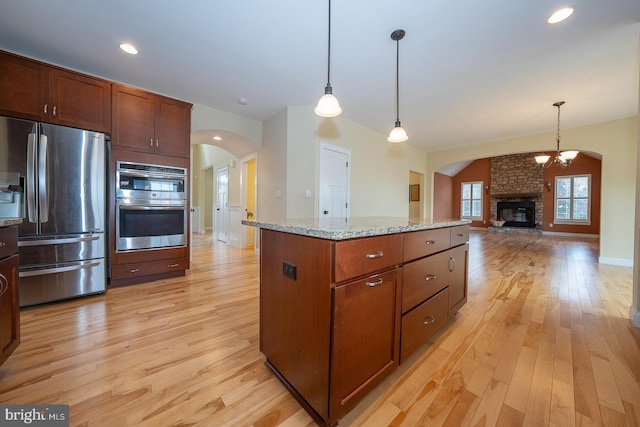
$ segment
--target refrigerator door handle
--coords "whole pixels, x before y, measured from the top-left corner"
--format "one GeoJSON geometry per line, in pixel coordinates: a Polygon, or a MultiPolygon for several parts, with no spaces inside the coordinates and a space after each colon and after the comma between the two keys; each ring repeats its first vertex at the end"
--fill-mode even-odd
{"type": "Polygon", "coordinates": [[[36,200],[35,189],[36,153],[37,146],[36,141],[36,134],[31,132],[28,136],[27,155],[27,199],[28,221],[31,223],[36,223],[37,219],[36,208],[36,200]]]}
{"type": "Polygon", "coordinates": [[[46,135],[42,134],[40,136],[38,163],[38,169],[39,173],[38,180],[39,189],[40,215],[40,222],[44,223],[48,221],[48,215],[49,211],[47,191],[47,183],[46,179],[47,173],[47,145],[48,139],[46,135]]]}
{"type": "Polygon", "coordinates": [[[80,243],[86,242],[93,241],[100,239],[100,235],[89,235],[91,236],[73,237],[63,238],[45,239],[23,240],[19,241],[18,245],[19,247],[38,246],[59,244],[80,243]]]}
{"type": "Polygon", "coordinates": [[[100,265],[100,261],[94,261],[92,262],[81,262],[77,264],[60,267],[49,268],[24,271],[19,271],[19,277],[29,277],[60,273],[64,272],[75,271],[95,267],[100,265]]]}

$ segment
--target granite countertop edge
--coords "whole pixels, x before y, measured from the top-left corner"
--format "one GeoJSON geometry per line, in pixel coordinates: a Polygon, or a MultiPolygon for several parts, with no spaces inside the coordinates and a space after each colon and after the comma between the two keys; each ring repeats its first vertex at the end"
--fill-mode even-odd
{"type": "Polygon", "coordinates": [[[450,219],[435,220],[425,219],[417,221],[410,221],[404,218],[381,217],[383,218],[353,218],[324,221],[317,219],[307,219],[265,220],[242,220],[242,224],[275,231],[333,240],[342,240],[424,230],[451,227],[470,224],[470,220],[450,219]]]}
{"type": "Polygon", "coordinates": [[[22,223],[22,218],[16,218],[0,217],[0,227],[12,226],[13,225],[18,225],[22,223]]]}

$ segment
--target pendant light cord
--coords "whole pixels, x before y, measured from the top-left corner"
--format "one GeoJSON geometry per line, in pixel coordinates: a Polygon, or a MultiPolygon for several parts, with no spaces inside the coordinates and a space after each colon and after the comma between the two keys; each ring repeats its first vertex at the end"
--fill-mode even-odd
{"type": "Polygon", "coordinates": [[[560,110],[561,104],[557,105],[558,110],[557,129],[557,135],[556,139],[557,143],[557,155],[559,155],[560,135],[560,110]]]}
{"type": "Polygon", "coordinates": [[[328,63],[327,72],[327,87],[330,87],[330,69],[331,47],[331,0],[329,0],[328,3],[328,58],[327,65],[328,63]]]}
{"type": "Polygon", "coordinates": [[[396,114],[397,112],[396,126],[400,126],[399,111],[399,42],[399,38],[397,41],[396,39],[397,47],[396,68],[396,114]]]}

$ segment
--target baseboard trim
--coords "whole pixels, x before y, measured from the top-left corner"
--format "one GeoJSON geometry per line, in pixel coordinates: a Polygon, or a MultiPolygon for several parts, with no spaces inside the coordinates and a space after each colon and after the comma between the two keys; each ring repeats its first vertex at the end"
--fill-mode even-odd
{"type": "Polygon", "coordinates": [[[602,264],[613,265],[627,267],[633,267],[633,260],[631,259],[616,258],[608,257],[599,257],[598,263],[602,264]]]}
{"type": "Polygon", "coordinates": [[[636,310],[634,306],[630,306],[629,313],[629,317],[632,323],[635,327],[640,328],[640,311],[636,310]]]}

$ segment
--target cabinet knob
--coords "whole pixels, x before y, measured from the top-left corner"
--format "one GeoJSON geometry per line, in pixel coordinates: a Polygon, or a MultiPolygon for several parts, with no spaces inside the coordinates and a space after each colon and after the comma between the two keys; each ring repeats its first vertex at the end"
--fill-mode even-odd
{"type": "Polygon", "coordinates": [[[132,269],[128,272],[132,273],[136,273],[139,272],[139,269],[132,269]]]}
{"type": "Polygon", "coordinates": [[[170,264],[166,267],[173,268],[177,267],[180,265],[176,263],[172,264],[170,264]]]}
{"type": "Polygon", "coordinates": [[[382,284],[383,282],[383,278],[381,278],[373,282],[367,282],[366,281],[365,286],[370,287],[376,287],[382,284]]]}
{"type": "Polygon", "coordinates": [[[431,324],[435,322],[435,317],[433,316],[427,316],[423,322],[424,326],[425,325],[431,324]]]}
{"type": "Polygon", "coordinates": [[[6,243],[4,242],[0,242],[0,247],[2,247],[6,246],[6,243]]]}
{"type": "Polygon", "coordinates": [[[436,244],[436,241],[432,240],[429,240],[425,241],[425,244],[428,245],[432,245],[436,244]]]}
{"type": "Polygon", "coordinates": [[[435,275],[430,274],[430,275],[425,276],[425,281],[429,281],[434,280],[438,277],[435,275]]]}

